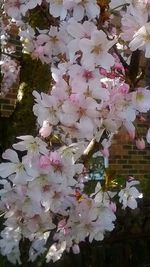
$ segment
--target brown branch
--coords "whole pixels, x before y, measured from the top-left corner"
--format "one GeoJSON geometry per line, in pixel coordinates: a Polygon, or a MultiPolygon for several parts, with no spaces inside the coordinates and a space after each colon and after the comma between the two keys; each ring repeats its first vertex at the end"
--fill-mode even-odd
{"type": "Polygon", "coordinates": [[[141,52],[140,50],[137,50],[132,53],[130,64],[129,67],[128,77],[131,83],[132,90],[134,90],[135,86],[137,82],[137,78],[139,73],[139,67],[141,52]]]}
{"type": "Polygon", "coordinates": [[[100,150],[100,144],[98,142],[97,143],[95,139],[92,139],[91,141],[84,152],[84,153],[81,158],[82,162],[84,163],[85,167],[88,167],[89,162],[91,158],[94,153],[100,150]]]}
{"type": "Polygon", "coordinates": [[[93,138],[85,150],[84,153],[81,158],[81,161],[84,163],[85,167],[88,167],[89,162],[94,153],[99,152],[102,147],[101,143],[102,141],[102,140],[106,138],[106,131],[105,129],[101,137],[99,142],[97,142],[95,138],[93,138]]]}
{"type": "Polygon", "coordinates": [[[125,69],[126,70],[127,69],[128,70],[129,69],[129,65],[127,63],[121,55],[118,50],[115,44],[113,47],[113,49],[114,51],[118,57],[120,61],[125,69]]]}
{"type": "Polygon", "coordinates": [[[22,57],[21,56],[13,55],[15,54],[10,54],[5,52],[1,52],[2,55],[5,55],[18,60],[22,57]]]}

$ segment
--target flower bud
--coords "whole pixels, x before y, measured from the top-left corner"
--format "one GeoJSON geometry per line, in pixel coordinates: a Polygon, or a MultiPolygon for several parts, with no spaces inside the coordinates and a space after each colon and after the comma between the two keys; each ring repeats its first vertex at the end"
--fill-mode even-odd
{"type": "Polygon", "coordinates": [[[141,150],[145,149],[145,142],[143,138],[139,138],[137,139],[136,140],[136,147],[141,150]]]}
{"type": "Polygon", "coordinates": [[[78,245],[76,244],[74,244],[72,248],[74,254],[79,254],[80,253],[80,249],[78,245]]]}
{"type": "Polygon", "coordinates": [[[48,121],[44,121],[43,124],[43,125],[39,132],[40,133],[42,137],[46,138],[47,137],[51,134],[52,130],[52,126],[50,126],[48,121]]]}

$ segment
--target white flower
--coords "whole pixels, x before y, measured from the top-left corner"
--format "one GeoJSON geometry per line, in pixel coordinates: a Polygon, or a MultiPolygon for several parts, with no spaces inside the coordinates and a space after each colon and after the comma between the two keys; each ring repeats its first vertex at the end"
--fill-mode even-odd
{"type": "Polygon", "coordinates": [[[138,49],[145,51],[145,56],[146,58],[150,58],[150,22],[147,23],[143,26],[134,34],[133,39],[130,43],[129,46],[132,51],[134,51],[138,49]]]}
{"type": "Polygon", "coordinates": [[[118,193],[120,194],[118,194],[120,198],[119,197],[119,202],[123,204],[123,208],[124,210],[127,206],[128,207],[132,209],[138,208],[137,207],[137,203],[136,198],[139,198],[141,194],[140,193],[134,186],[135,185],[139,184],[139,182],[135,180],[132,180],[128,182],[127,181],[125,189],[123,189],[118,193]]]}
{"type": "Polygon", "coordinates": [[[41,126],[43,125],[43,121],[47,121],[52,125],[57,125],[59,121],[59,117],[58,117],[60,112],[59,109],[60,103],[58,99],[53,95],[48,95],[44,93],[39,94],[35,91],[34,90],[33,94],[36,98],[36,102],[38,102],[33,106],[33,110],[34,114],[38,117],[38,122],[40,125],[41,126]]]}
{"type": "Polygon", "coordinates": [[[97,1],[95,0],[85,0],[87,1],[79,0],[75,0],[75,3],[78,3],[74,6],[73,11],[73,16],[75,20],[80,21],[83,19],[84,15],[86,15],[89,19],[93,19],[99,16],[100,12],[100,8],[97,4],[97,1]]]}
{"type": "Polygon", "coordinates": [[[10,176],[12,174],[16,174],[13,176],[11,176],[14,184],[26,184],[26,182],[34,179],[33,176],[34,178],[37,174],[37,171],[32,168],[30,168],[30,166],[24,162],[24,157],[20,163],[17,153],[14,150],[8,149],[3,153],[2,157],[12,162],[1,163],[0,166],[0,174],[2,178],[6,178],[10,176]]]}
{"type": "Polygon", "coordinates": [[[122,25],[122,29],[121,38],[126,41],[131,41],[133,38],[134,34],[147,22],[148,18],[148,13],[143,10],[144,9],[138,8],[135,6],[131,5],[126,9],[128,10],[124,13],[121,21],[122,25]]]}
{"type": "Polygon", "coordinates": [[[63,0],[46,0],[49,4],[50,2],[49,9],[50,14],[54,16],[55,17],[60,17],[61,20],[64,20],[65,19],[67,14],[67,10],[64,6],[63,4],[63,0]]]}
{"type": "Polygon", "coordinates": [[[147,132],[146,139],[149,144],[150,144],[150,127],[147,132]]]}
{"type": "Polygon", "coordinates": [[[150,110],[150,90],[149,90],[145,88],[139,88],[134,92],[132,94],[132,103],[134,108],[140,112],[146,112],[150,110]]]}
{"type": "Polygon", "coordinates": [[[93,22],[86,21],[82,24],[77,22],[73,19],[70,19],[68,23],[67,32],[75,39],[71,40],[68,44],[68,47],[70,59],[73,59],[75,57],[75,53],[80,50],[79,43],[80,39],[85,38],[91,38],[91,35],[94,30],[96,30],[96,27],[93,22]]]}
{"type": "Polygon", "coordinates": [[[8,226],[1,232],[1,235],[2,239],[0,239],[0,246],[2,255],[3,255],[7,256],[8,260],[14,264],[18,263],[21,264],[20,257],[19,243],[21,239],[21,231],[20,227],[18,227],[12,224],[12,222],[10,221],[8,226]]]}
{"type": "Polygon", "coordinates": [[[46,256],[46,262],[49,262],[51,259],[54,263],[55,262],[60,259],[62,255],[66,248],[66,241],[63,241],[63,242],[59,244],[55,243],[50,247],[46,256]]]}
{"type": "Polygon", "coordinates": [[[38,256],[42,254],[46,251],[45,244],[46,246],[46,242],[49,236],[49,232],[47,232],[43,234],[37,238],[33,241],[29,251],[29,260],[33,261],[31,262],[35,261],[38,256]]]}
{"type": "Polygon", "coordinates": [[[84,38],[80,40],[79,46],[81,51],[83,52],[82,63],[87,69],[94,70],[95,66],[100,66],[106,69],[108,69],[112,66],[114,65],[114,59],[112,55],[107,52],[114,44],[117,41],[109,41],[107,38],[106,34],[101,30],[100,31],[96,30],[97,31],[93,31],[91,35],[91,39],[84,38]]]}
{"type": "Polygon", "coordinates": [[[47,144],[38,137],[34,137],[30,135],[26,135],[24,136],[20,136],[16,138],[23,140],[13,145],[13,148],[17,149],[15,150],[23,151],[27,150],[28,154],[35,156],[40,154],[39,153],[43,154],[47,154],[48,150],[46,147],[47,147],[47,144]]]}
{"type": "Polygon", "coordinates": [[[13,1],[15,0],[7,0],[9,1],[5,1],[5,8],[7,12],[10,17],[20,19],[21,14],[22,15],[25,16],[26,12],[30,9],[32,9],[36,7],[37,5],[41,5],[42,0],[22,0],[22,1],[20,0],[16,1],[18,0],[13,1]]]}

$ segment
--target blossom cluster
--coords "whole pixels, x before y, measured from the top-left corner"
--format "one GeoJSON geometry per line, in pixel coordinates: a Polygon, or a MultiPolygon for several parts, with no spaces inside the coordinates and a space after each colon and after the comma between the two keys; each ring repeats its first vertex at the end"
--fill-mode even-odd
{"type": "MultiPolygon", "coordinates": [[[[126,128],[131,138],[136,141],[137,148],[143,149],[145,145],[144,139],[138,139],[134,124],[136,117],[150,110],[150,91],[146,88],[138,87],[131,91],[126,76],[126,70],[124,65],[125,53],[119,57],[115,49],[121,38],[128,43],[131,50],[141,49],[145,51],[145,56],[149,58],[149,42],[148,1],[122,1],[122,4],[128,4],[126,11],[119,10],[122,17],[122,32],[118,37],[117,32],[111,24],[112,15],[103,25],[97,23],[103,15],[99,2],[95,0],[64,0],[60,1],[24,0],[8,0],[3,2],[4,11],[15,21],[19,28],[19,36],[23,46],[23,53],[29,53],[33,59],[39,59],[44,64],[50,64],[53,83],[48,93],[33,92],[36,102],[33,108],[40,129],[38,137],[28,136],[22,136],[18,137],[21,141],[13,145],[13,149],[7,149],[3,154],[3,159],[8,162],[0,163],[0,172],[2,189],[0,191],[0,209],[4,213],[5,227],[1,233],[0,246],[2,254],[7,256],[12,263],[21,263],[19,246],[22,239],[26,238],[30,241],[29,260],[33,261],[47,250],[46,261],[58,261],[64,251],[78,253],[80,252],[80,241],[102,241],[106,232],[111,232],[114,228],[117,207],[116,198],[120,203],[123,209],[127,207],[134,209],[138,206],[136,199],[141,196],[135,186],[139,183],[133,179],[128,180],[125,187],[119,193],[104,190],[100,183],[96,184],[95,192],[86,193],[84,185],[90,179],[83,158],[88,145],[93,140],[101,144],[101,153],[107,158],[109,154],[109,147],[114,134],[123,126],[126,128]],[[35,8],[44,5],[48,8],[49,12],[57,21],[56,25],[46,29],[32,28],[23,18],[35,8]],[[59,140],[58,144],[53,143],[54,136],[59,140]],[[21,160],[19,154],[24,154],[21,160]],[[145,31],[143,36],[143,26],[145,31]]],[[[4,68],[4,76],[14,81],[15,77],[11,75],[4,68]]],[[[111,0],[109,11],[116,9],[115,3],[111,0]]],[[[147,140],[150,144],[150,128],[147,134],[147,140]]],[[[13,72],[9,65],[8,71],[17,74],[17,70],[13,72]]]]}
{"type": "MultiPolygon", "coordinates": [[[[98,183],[93,194],[87,195],[84,191],[84,183],[89,179],[87,174],[84,173],[84,165],[77,162],[84,149],[84,144],[74,144],[54,151],[47,148],[47,144],[38,137],[28,136],[20,136],[21,141],[13,145],[14,149],[7,149],[3,154],[3,158],[8,161],[0,164],[0,172],[3,179],[0,184],[4,186],[0,191],[1,200],[0,209],[4,212],[5,226],[1,233],[0,247],[3,255],[7,255],[8,259],[13,263],[21,263],[20,258],[19,243],[22,237],[27,238],[31,243],[29,254],[29,260],[33,261],[46,250],[47,246],[49,246],[46,257],[47,262],[51,260],[55,261],[60,258],[64,250],[70,251],[71,247],[74,253],[80,253],[79,243],[87,238],[91,243],[94,239],[98,241],[103,240],[105,232],[111,232],[114,228],[114,223],[116,219],[116,205],[113,198],[118,192],[103,192],[101,185],[98,183]],[[22,161],[20,161],[15,150],[22,151],[27,151],[26,155],[22,157],[22,161]],[[53,233],[53,245],[49,245],[51,233],[53,233]]],[[[123,208],[129,207],[133,209],[137,207],[136,198],[140,197],[140,192],[133,186],[139,182],[132,180],[127,183],[126,188],[121,190],[119,194],[119,201],[123,204],[123,208]]]]}
{"type": "Polygon", "coordinates": [[[149,0],[145,0],[147,1],[128,1],[130,4],[127,8],[126,12],[122,12],[122,32],[121,36],[123,40],[128,41],[129,41],[129,46],[132,51],[138,50],[136,49],[142,50],[145,52],[145,56],[146,58],[150,58],[150,48],[149,50],[150,44],[150,29],[149,14],[149,10],[150,4],[149,0]]]}
{"type": "Polygon", "coordinates": [[[13,60],[8,56],[2,56],[0,63],[1,69],[2,81],[1,86],[1,90],[0,94],[1,96],[5,96],[5,94],[7,94],[12,87],[14,83],[15,83],[17,79],[19,74],[20,68],[15,60],[13,60]]]}
{"type": "Polygon", "coordinates": [[[18,30],[16,23],[10,20],[6,14],[4,17],[1,17],[1,34],[0,38],[1,44],[1,58],[0,62],[1,72],[1,85],[0,96],[3,97],[13,88],[13,86],[16,82],[19,76],[20,70],[20,65],[17,56],[15,56],[16,50],[16,45],[15,45],[11,42],[11,38],[16,38],[18,30]]]}

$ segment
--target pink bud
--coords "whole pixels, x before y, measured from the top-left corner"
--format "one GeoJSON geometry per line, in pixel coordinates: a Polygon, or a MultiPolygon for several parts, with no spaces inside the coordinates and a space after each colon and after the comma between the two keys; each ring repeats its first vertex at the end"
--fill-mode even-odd
{"type": "Polygon", "coordinates": [[[49,136],[51,134],[52,130],[52,126],[50,126],[48,121],[44,121],[43,124],[43,125],[39,132],[43,138],[45,138],[49,136]]]}
{"type": "Polygon", "coordinates": [[[145,149],[145,142],[143,138],[138,138],[140,139],[136,139],[136,147],[141,150],[145,149]]]}
{"type": "Polygon", "coordinates": [[[124,69],[123,65],[120,63],[115,63],[115,64],[114,68],[119,71],[123,71],[124,69]]]}
{"type": "Polygon", "coordinates": [[[79,254],[80,253],[80,249],[78,245],[76,244],[74,244],[72,248],[74,254],[79,254]]]}
{"type": "Polygon", "coordinates": [[[107,76],[107,72],[104,68],[100,68],[100,74],[106,76],[107,76]]]}
{"type": "Polygon", "coordinates": [[[129,121],[125,121],[127,122],[124,122],[124,126],[125,126],[128,132],[130,139],[133,140],[135,139],[135,127],[133,123],[129,121]]]}
{"type": "Polygon", "coordinates": [[[129,91],[129,85],[125,83],[119,87],[119,91],[123,94],[127,94],[129,91]]]}
{"type": "Polygon", "coordinates": [[[92,71],[85,70],[83,74],[83,77],[87,80],[89,80],[93,78],[93,74],[92,71]]]}

